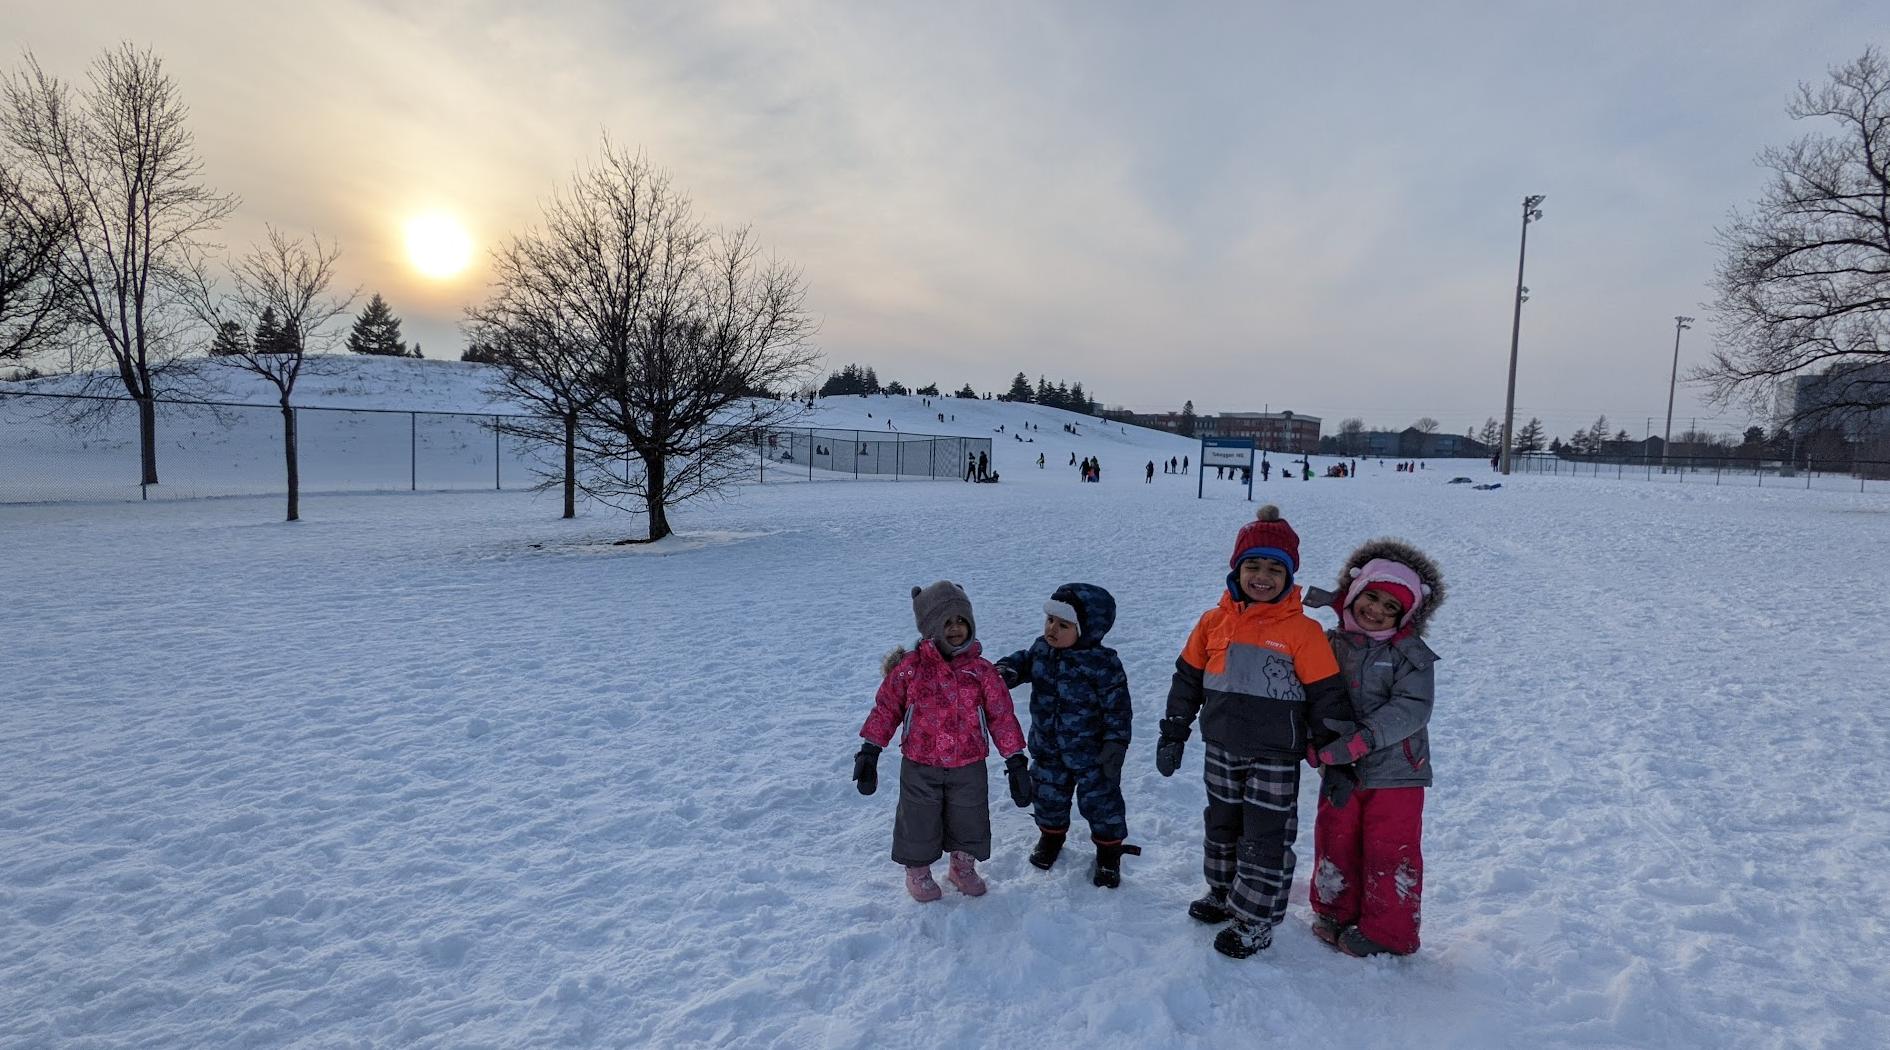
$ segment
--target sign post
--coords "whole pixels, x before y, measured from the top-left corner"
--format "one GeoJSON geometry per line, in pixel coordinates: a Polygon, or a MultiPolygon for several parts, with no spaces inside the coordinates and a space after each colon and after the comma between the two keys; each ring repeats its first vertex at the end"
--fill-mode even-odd
{"type": "Polygon", "coordinates": [[[1210,465],[1218,467],[1231,467],[1244,469],[1247,483],[1247,498],[1250,503],[1253,499],[1252,480],[1254,468],[1255,441],[1251,438],[1203,437],[1198,461],[1197,498],[1204,498],[1205,468],[1210,465]]]}

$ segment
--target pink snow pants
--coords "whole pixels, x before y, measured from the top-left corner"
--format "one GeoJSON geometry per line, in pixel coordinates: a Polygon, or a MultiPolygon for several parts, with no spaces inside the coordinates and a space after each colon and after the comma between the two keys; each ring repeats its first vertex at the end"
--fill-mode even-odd
{"type": "Polygon", "coordinates": [[[1322,795],[1316,816],[1311,903],[1313,912],[1344,924],[1355,924],[1366,937],[1396,953],[1407,954],[1418,950],[1422,892],[1421,819],[1425,789],[1421,787],[1356,789],[1343,807],[1334,807],[1322,795]]]}

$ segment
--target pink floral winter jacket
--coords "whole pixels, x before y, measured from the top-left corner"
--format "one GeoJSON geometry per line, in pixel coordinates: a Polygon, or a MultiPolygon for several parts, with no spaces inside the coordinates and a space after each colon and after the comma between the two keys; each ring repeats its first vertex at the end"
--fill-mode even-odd
{"type": "Polygon", "coordinates": [[[889,744],[894,731],[903,721],[905,728],[901,748],[905,757],[923,765],[952,769],[977,762],[987,757],[986,726],[1001,756],[1009,757],[1025,748],[1024,736],[1013,710],[1011,695],[995,667],[981,656],[981,646],[974,640],[948,662],[928,639],[898,661],[884,679],[860,736],[883,748],[889,744]]]}

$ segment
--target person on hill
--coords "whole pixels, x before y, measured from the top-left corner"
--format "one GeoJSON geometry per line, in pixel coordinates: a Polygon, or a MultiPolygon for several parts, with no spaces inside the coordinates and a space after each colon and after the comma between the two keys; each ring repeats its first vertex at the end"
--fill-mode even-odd
{"type": "Polygon", "coordinates": [[[982,479],[989,476],[989,460],[986,452],[980,451],[977,456],[977,469],[979,478],[982,479]]]}
{"type": "Polygon", "coordinates": [[[1322,770],[1323,785],[1316,818],[1311,900],[1314,935],[1351,956],[1406,955],[1418,950],[1423,875],[1421,817],[1425,794],[1432,781],[1428,727],[1434,704],[1434,666],[1439,659],[1421,635],[1445,597],[1445,584],[1435,561],[1402,540],[1380,539],[1363,544],[1344,561],[1335,591],[1308,590],[1307,604],[1338,608],[1341,624],[1326,634],[1348,687],[1354,718],[1327,723],[1336,736],[1322,747],[1310,748],[1309,761],[1322,770]]]}
{"type": "Polygon", "coordinates": [[[1307,727],[1350,718],[1344,681],[1320,625],[1305,614],[1294,577],[1299,565],[1299,536],[1270,503],[1238,531],[1219,603],[1199,618],[1176,664],[1156,751],[1158,772],[1166,778],[1179,770],[1190,729],[1199,713],[1205,749],[1204,873],[1208,891],[1189,905],[1188,915],[1205,924],[1233,923],[1216,935],[1214,948],[1229,957],[1245,958],[1271,945],[1273,927],[1284,919],[1293,877],[1300,761],[1310,743],[1324,747],[1326,740],[1308,735],[1307,727]]]}
{"type": "Polygon", "coordinates": [[[1040,452],[1040,453],[1037,459],[1037,465],[1044,470],[1046,462],[1044,453],[1040,452]]]}
{"type": "Polygon", "coordinates": [[[1116,618],[1116,603],[1107,590],[1093,584],[1073,583],[1059,587],[1045,604],[1044,634],[1029,647],[997,660],[996,665],[1007,686],[1030,685],[1031,726],[1028,741],[1039,839],[1028,860],[1036,867],[1048,871],[1057,861],[1069,831],[1072,793],[1088,826],[1097,852],[1090,873],[1093,885],[1110,888],[1120,886],[1120,857],[1140,854],[1140,848],[1127,843],[1126,813],[1120,778],[1132,731],[1132,709],[1126,673],[1116,652],[1101,643],[1116,618]]]}
{"type": "Polygon", "coordinates": [[[1007,686],[995,666],[983,658],[970,599],[957,584],[943,579],[925,588],[912,587],[913,611],[920,635],[911,652],[898,646],[881,661],[884,677],[860,734],[864,741],[855,756],[853,779],[862,796],[877,791],[877,758],[902,725],[900,791],[893,832],[892,859],[905,867],[906,890],[918,902],[936,901],[943,895],[930,870],[944,852],[950,852],[948,879],[961,893],[976,898],[987,891],[975,864],[991,854],[986,735],[1004,758],[1010,796],[1019,809],[1031,805],[1032,792],[1023,737],[1007,686]]]}
{"type": "Polygon", "coordinates": [[[1155,467],[1154,461],[1151,460],[1146,462],[1145,473],[1145,484],[1152,484],[1155,467]]]}
{"type": "Polygon", "coordinates": [[[1189,457],[1185,455],[1182,458],[1182,472],[1185,473],[1189,471],[1189,457]]]}

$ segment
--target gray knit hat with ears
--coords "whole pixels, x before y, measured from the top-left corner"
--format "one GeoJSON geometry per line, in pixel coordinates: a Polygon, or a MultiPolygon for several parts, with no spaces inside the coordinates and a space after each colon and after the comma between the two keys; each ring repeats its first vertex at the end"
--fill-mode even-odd
{"type": "Polygon", "coordinates": [[[965,592],[959,585],[947,580],[941,580],[923,588],[912,587],[912,599],[916,623],[922,640],[930,640],[946,655],[951,655],[944,643],[944,628],[947,621],[954,616],[962,616],[970,627],[968,641],[976,638],[976,625],[971,603],[965,592]]]}

